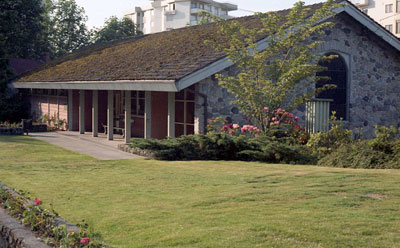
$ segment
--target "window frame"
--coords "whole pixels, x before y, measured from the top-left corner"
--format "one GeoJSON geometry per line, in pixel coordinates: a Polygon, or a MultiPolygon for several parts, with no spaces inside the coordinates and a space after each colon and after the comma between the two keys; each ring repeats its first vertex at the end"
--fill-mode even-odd
{"type": "Polygon", "coordinates": [[[133,106],[135,106],[131,104],[132,107],[131,108],[131,116],[134,117],[144,118],[145,113],[144,112],[146,111],[143,111],[143,115],[140,114],[140,100],[143,100],[144,104],[145,102],[145,96],[144,91],[131,91],[131,103],[134,101],[136,102],[136,107],[134,110],[133,106]],[[143,92],[143,97],[140,97],[140,93],[143,92]],[[134,92],[137,94],[132,94],[134,92]]]}
{"type": "Polygon", "coordinates": [[[400,0],[396,0],[396,12],[399,13],[400,13],[400,0]]]}
{"type": "Polygon", "coordinates": [[[396,34],[400,34],[400,20],[397,20],[396,23],[396,28],[395,26],[396,30],[396,34]]]}
{"type": "Polygon", "coordinates": [[[393,13],[393,4],[386,4],[385,7],[385,13],[393,13]]]}
{"type": "MultiPolygon", "coordinates": [[[[188,103],[193,103],[195,109],[196,99],[196,97],[194,93],[193,92],[194,98],[195,99],[187,99],[188,93],[188,89],[184,89],[184,95],[183,99],[177,99],[177,93],[175,93],[175,106],[177,102],[183,103],[184,107],[183,114],[183,122],[177,122],[176,119],[176,113],[175,116],[175,121],[174,119],[175,127],[177,126],[175,125],[182,125],[184,126],[184,130],[183,135],[188,135],[187,128],[189,126],[193,127],[193,130],[195,130],[195,115],[193,123],[189,123],[187,120],[187,116],[188,112],[187,113],[188,107],[188,103]]],[[[195,110],[194,108],[194,112],[195,114],[195,110]]]]}
{"type": "Polygon", "coordinates": [[[389,32],[393,32],[393,24],[389,24],[391,25],[385,25],[385,29],[389,31],[389,32]]]}

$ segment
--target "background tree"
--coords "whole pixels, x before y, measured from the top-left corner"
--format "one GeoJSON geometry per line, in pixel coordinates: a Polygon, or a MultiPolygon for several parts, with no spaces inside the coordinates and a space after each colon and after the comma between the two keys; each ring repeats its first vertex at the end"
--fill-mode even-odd
{"type": "Polygon", "coordinates": [[[327,0],[321,8],[312,13],[305,7],[304,2],[297,2],[287,15],[275,12],[261,13],[256,14],[262,25],[256,28],[247,28],[236,20],[225,20],[203,13],[205,19],[211,19],[216,22],[219,34],[226,40],[223,44],[211,41],[207,42],[226,55],[239,68],[239,73],[235,76],[217,75],[219,84],[235,95],[236,99],[233,103],[239,107],[242,113],[249,117],[251,123],[258,126],[265,134],[270,126],[277,109],[282,108],[292,111],[302,104],[309,98],[315,95],[315,89],[311,85],[315,84],[317,72],[324,70],[324,67],[319,66],[318,62],[323,56],[314,52],[315,48],[324,42],[310,38],[317,37],[325,30],[333,26],[332,22],[322,20],[334,14],[333,9],[338,6],[333,0],[327,0]],[[268,34],[266,41],[267,49],[260,50],[257,42],[268,34]]]}
{"type": "Polygon", "coordinates": [[[46,0],[46,8],[48,15],[47,23],[48,27],[48,37],[52,51],[52,57],[58,57],[88,45],[90,42],[90,33],[88,30],[86,25],[87,17],[83,8],[78,6],[74,0],[60,0],[56,1],[46,0]]]}
{"type": "Polygon", "coordinates": [[[0,121],[20,121],[20,119],[28,117],[29,113],[19,93],[9,87],[9,83],[15,76],[12,71],[9,64],[10,58],[16,58],[37,59],[44,53],[48,51],[48,43],[46,40],[46,29],[44,21],[44,7],[41,0],[2,0],[0,3],[0,90],[0,121]]]}
{"type": "Polygon", "coordinates": [[[0,35],[1,45],[3,52],[2,56],[5,56],[9,58],[37,58],[42,54],[47,51],[48,44],[46,41],[46,34],[43,16],[44,10],[43,5],[41,0],[2,0],[0,3],[0,35]]]}
{"type": "Polygon", "coordinates": [[[114,15],[106,20],[104,26],[97,30],[94,34],[94,42],[104,42],[108,41],[121,39],[129,37],[137,36],[142,34],[142,32],[138,30],[132,20],[126,17],[119,19],[114,15]]]}

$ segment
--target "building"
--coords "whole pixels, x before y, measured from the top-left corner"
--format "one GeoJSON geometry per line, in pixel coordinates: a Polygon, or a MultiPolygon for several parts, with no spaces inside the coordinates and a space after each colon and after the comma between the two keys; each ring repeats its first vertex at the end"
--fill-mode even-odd
{"type": "MultiPolygon", "coordinates": [[[[203,41],[213,39],[217,42],[224,42],[217,33],[217,28],[213,23],[177,29],[99,45],[78,51],[67,56],[53,61],[39,69],[23,76],[13,83],[16,88],[34,90],[36,100],[45,103],[48,99],[49,91],[66,91],[66,96],[57,95],[58,102],[67,102],[59,108],[65,108],[68,114],[67,120],[69,131],[92,132],[95,137],[99,131],[108,130],[108,139],[113,139],[114,128],[124,128],[126,133],[125,138],[128,143],[131,136],[160,139],[205,131],[207,121],[220,116],[233,123],[245,124],[248,120],[240,112],[238,108],[230,103],[235,97],[219,86],[214,75],[218,73],[235,73],[235,66],[225,55],[215,51],[213,47],[208,46],[203,41]]],[[[319,38],[325,42],[317,50],[321,53],[339,55],[333,64],[328,64],[328,74],[333,76],[330,83],[340,86],[328,97],[333,99],[332,105],[341,110],[341,114],[347,127],[354,130],[361,128],[366,137],[373,134],[375,124],[400,126],[400,40],[350,3],[336,10],[337,14],[329,19],[336,25],[322,34],[319,38]]],[[[236,19],[248,27],[258,27],[260,23],[259,19],[253,16],[236,19]]],[[[267,35],[259,41],[261,47],[266,45],[267,35]]],[[[320,4],[309,5],[310,11],[320,8],[320,4]]],[[[282,15],[288,14],[288,10],[277,12],[282,15]]]]}
{"type": "Polygon", "coordinates": [[[391,32],[396,36],[400,38],[400,0],[352,0],[353,3],[360,8],[363,12],[367,14],[377,22],[391,32]]]}
{"type": "Polygon", "coordinates": [[[151,6],[147,7],[137,7],[132,11],[128,12],[125,16],[129,17],[137,26],[137,28],[145,34],[155,33],[198,24],[200,20],[199,13],[205,11],[225,19],[230,18],[229,11],[237,10],[237,5],[226,3],[221,3],[211,0],[151,0],[151,6]]]}

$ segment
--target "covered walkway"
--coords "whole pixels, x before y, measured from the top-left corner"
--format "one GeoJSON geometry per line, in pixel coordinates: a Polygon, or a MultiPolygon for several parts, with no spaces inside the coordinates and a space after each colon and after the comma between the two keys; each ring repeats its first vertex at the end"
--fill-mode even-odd
{"type": "Polygon", "coordinates": [[[72,151],[87,155],[100,160],[110,160],[127,159],[142,158],[139,156],[121,151],[117,148],[119,144],[125,144],[124,139],[115,139],[111,141],[107,140],[107,137],[103,135],[100,135],[96,138],[92,137],[92,133],[79,134],[79,132],[72,132],[69,131],[65,132],[56,132],[34,133],[29,134],[29,136],[61,147],[72,151]]]}

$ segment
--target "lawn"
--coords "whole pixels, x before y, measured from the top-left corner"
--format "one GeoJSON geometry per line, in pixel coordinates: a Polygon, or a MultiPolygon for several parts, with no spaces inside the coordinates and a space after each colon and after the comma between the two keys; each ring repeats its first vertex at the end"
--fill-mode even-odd
{"type": "Polygon", "coordinates": [[[134,160],[101,161],[26,137],[0,137],[0,179],[10,186],[27,191],[43,200],[46,207],[51,203],[61,216],[73,223],[84,219],[103,235],[107,242],[116,247],[396,247],[400,247],[400,170],[361,170],[289,165],[273,165],[258,163],[202,161],[188,162],[166,162],[140,159],[134,160]]]}

